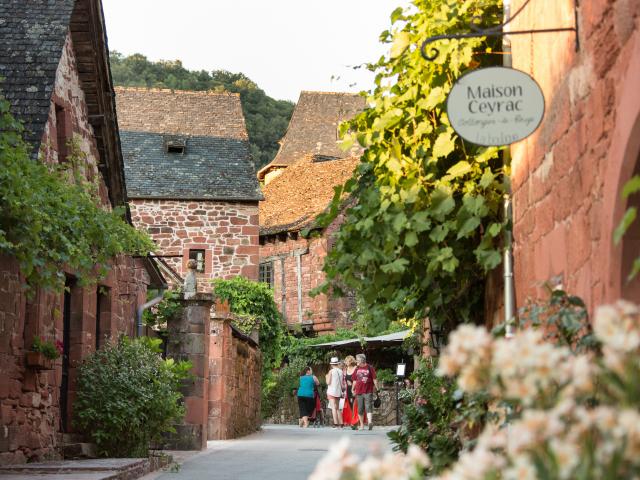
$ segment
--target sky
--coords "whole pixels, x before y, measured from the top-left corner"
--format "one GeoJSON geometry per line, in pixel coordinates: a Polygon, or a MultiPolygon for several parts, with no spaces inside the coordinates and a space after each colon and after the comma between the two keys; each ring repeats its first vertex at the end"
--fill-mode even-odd
{"type": "Polygon", "coordinates": [[[109,47],[126,55],[140,53],[152,60],[181,60],[186,68],[193,70],[225,70],[244,73],[269,95],[275,98],[297,101],[300,91],[307,90],[356,92],[373,88],[373,75],[363,69],[353,70],[353,66],[376,60],[389,49],[378,41],[379,34],[390,27],[389,15],[398,5],[408,6],[409,0],[179,0],[103,0],[109,47]]]}

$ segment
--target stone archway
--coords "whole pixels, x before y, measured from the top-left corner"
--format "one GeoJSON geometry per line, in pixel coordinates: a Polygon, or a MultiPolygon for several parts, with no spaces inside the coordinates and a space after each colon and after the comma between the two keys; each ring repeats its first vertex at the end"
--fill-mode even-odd
{"type": "MultiPolygon", "coordinates": [[[[640,56],[633,55],[624,76],[620,78],[616,92],[617,103],[616,108],[615,125],[605,177],[603,205],[603,219],[601,229],[601,237],[603,244],[601,262],[598,266],[604,281],[603,298],[597,300],[604,302],[612,302],[619,298],[625,298],[640,303],[640,278],[636,280],[630,284],[625,281],[633,259],[640,254],[640,219],[638,219],[625,237],[621,245],[614,245],[612,234],[629,205],[640,207],[640,194],[630,198],[628,202],[620,197],[623,186],[635,174],[640,174],[640,89],[638,89],[638,78],[640,78],[640,56]]],[[[640,48],[640,35],[636,35],[636,45],[628,45],[640,48]]]]}

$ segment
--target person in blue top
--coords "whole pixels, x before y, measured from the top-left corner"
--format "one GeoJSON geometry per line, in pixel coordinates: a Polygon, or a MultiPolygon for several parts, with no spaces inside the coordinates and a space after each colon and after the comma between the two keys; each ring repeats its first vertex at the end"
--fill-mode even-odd
{"type": "Polygon", "coordinates": [[[309,427],[309,416],[311,416],[315,408],[314,387],[319,385],[319,381],[313,374],[311,367],[306,366],[301,373],[299,380],[299,387],[297,393],[298,403],[300,414],[300,420],[299,425],[304,428],[309,427]]]}

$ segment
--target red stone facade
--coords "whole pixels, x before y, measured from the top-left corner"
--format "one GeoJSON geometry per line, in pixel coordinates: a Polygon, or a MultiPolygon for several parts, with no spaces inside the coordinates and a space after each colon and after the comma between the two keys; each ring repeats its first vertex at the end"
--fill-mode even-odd
{"type": "Polygon", "coordinates": [[[208,433],[208,440],[216,440],[237,438],[259,430],[261,423],[261,399],[262,357],[257,344],[251,339],[240,333],[231,326],[230,319],[218,314],[211,321],[211,331],[209,351],[208,433]]]}
{"type": "MultiPolygon", "coordinates": [[[[122,256],[114,260],[109,275],[97,285],[81,287],[74,283],[73,272],[67,272],[69,292],[59,294],[37,290],[29,298],[22,288],[23,281],[15,259],[0,256],[0,379],[0,464],[22,463],[57,456],[59,452],[59,432],[71,430],[72,411],[78,363],[87,355],[108,339],[115,339],[122,334],[133,335],[136,306],[145,302],[149,277],[140,260],[122,256]],[[52,366],[41,370],[26,365],[26,352],[30,350],[35,335],[46,341],[67,340],[69,350],[68,386],[62,389],[63,363],[60,357],[52,366]],[[65,429],[62,425],[61,404],[67,403],[65,429]]],[[[42,141],[42,160],[57,164],[61,139],[74,137],[87,158],[83,166],[88,180],[97,181],[103,205],[109,209],[108,188],[98,170],[98,154],[92,128],[89,124],[85,96],[78,77],[72,42],[68,35],[57,73],[48,119],[42,141]],[[64,135],[60,135],[59,128],[64,128],[64,135]]]]}
{"type": "MultiPolygon", "coordinates": [[[[546,106],[545,118],[539,130],[530,138],[512,146],[516,289],[519,306],[529,297],[541,297],[543,282],[552,281],[584,299],[591,310],[599,304],[623,297],[640,302],[640,280],[629,284],[625,280],[633,260],[640,252],[640,225],[627,234],[622,246],[613,245],[612,234],[629,203],[620,199],[621,188],[629,178],[640,170],[640,2],[633,0],[592,0],[581,2],[578,16],[579,50],[575,51],[575,38],[572,32],[512,37],[513,66],[529,73],[539,82],[545,94],[546,106]]],[[[512,25],[514,30],[566,26],[574,25],[574,0],[543,0],[531,3],[512,25]]],[[[516,11],[523,1],[513,1],[512,11],[516,11]]],[[[638,198],[631,197],[632,204],[639,205],[638,198]]]]}
{"type": "Polygon", "coordinates": [[[289,328],[303,328],[320,333],[332,333],[338,328],[348,328],[351,324],[350,313],[354,307],[354,300],[350,297],[337,298],[323,294],[311,297],[310,292],[324,282],[326,276],[322,270],[331,240],[331,236],[339,226],[341,218],[324,230],[320,236],[313,236],[307,239],[297,234],[264,235],[260,247],[260,260],[263,265],[270,265],[272,273],[274,297],[289,328]]]}
{"type": "Polygon", "coordinates": [[[199,288],[203,291],[211,291],[209,280],[216,278],[228,279],[238,275],[244,276],[252,280],[258,280],[258,207],[256,203],[213,201],[163,200],[147,199],[134,199],[130,201],[133,222],[139,228],[145,229],[158,245],[158,253],[183,277],[187,271],[186,265],[190,250],[205,250],[204,272],[197,274],[199,278],[199,288]]]}

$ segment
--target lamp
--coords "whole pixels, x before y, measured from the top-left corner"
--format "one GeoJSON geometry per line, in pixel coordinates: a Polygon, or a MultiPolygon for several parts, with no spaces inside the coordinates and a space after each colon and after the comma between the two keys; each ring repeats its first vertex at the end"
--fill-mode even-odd
{"type": "Polygon", "coordinates": [[[446,334],[444,329],[441,324],[436,325],[429,319],[430,326],[429,331],[432,346],[436,351],[438,355],[440,353],[440,349],[444,346],[446,334]]]}

